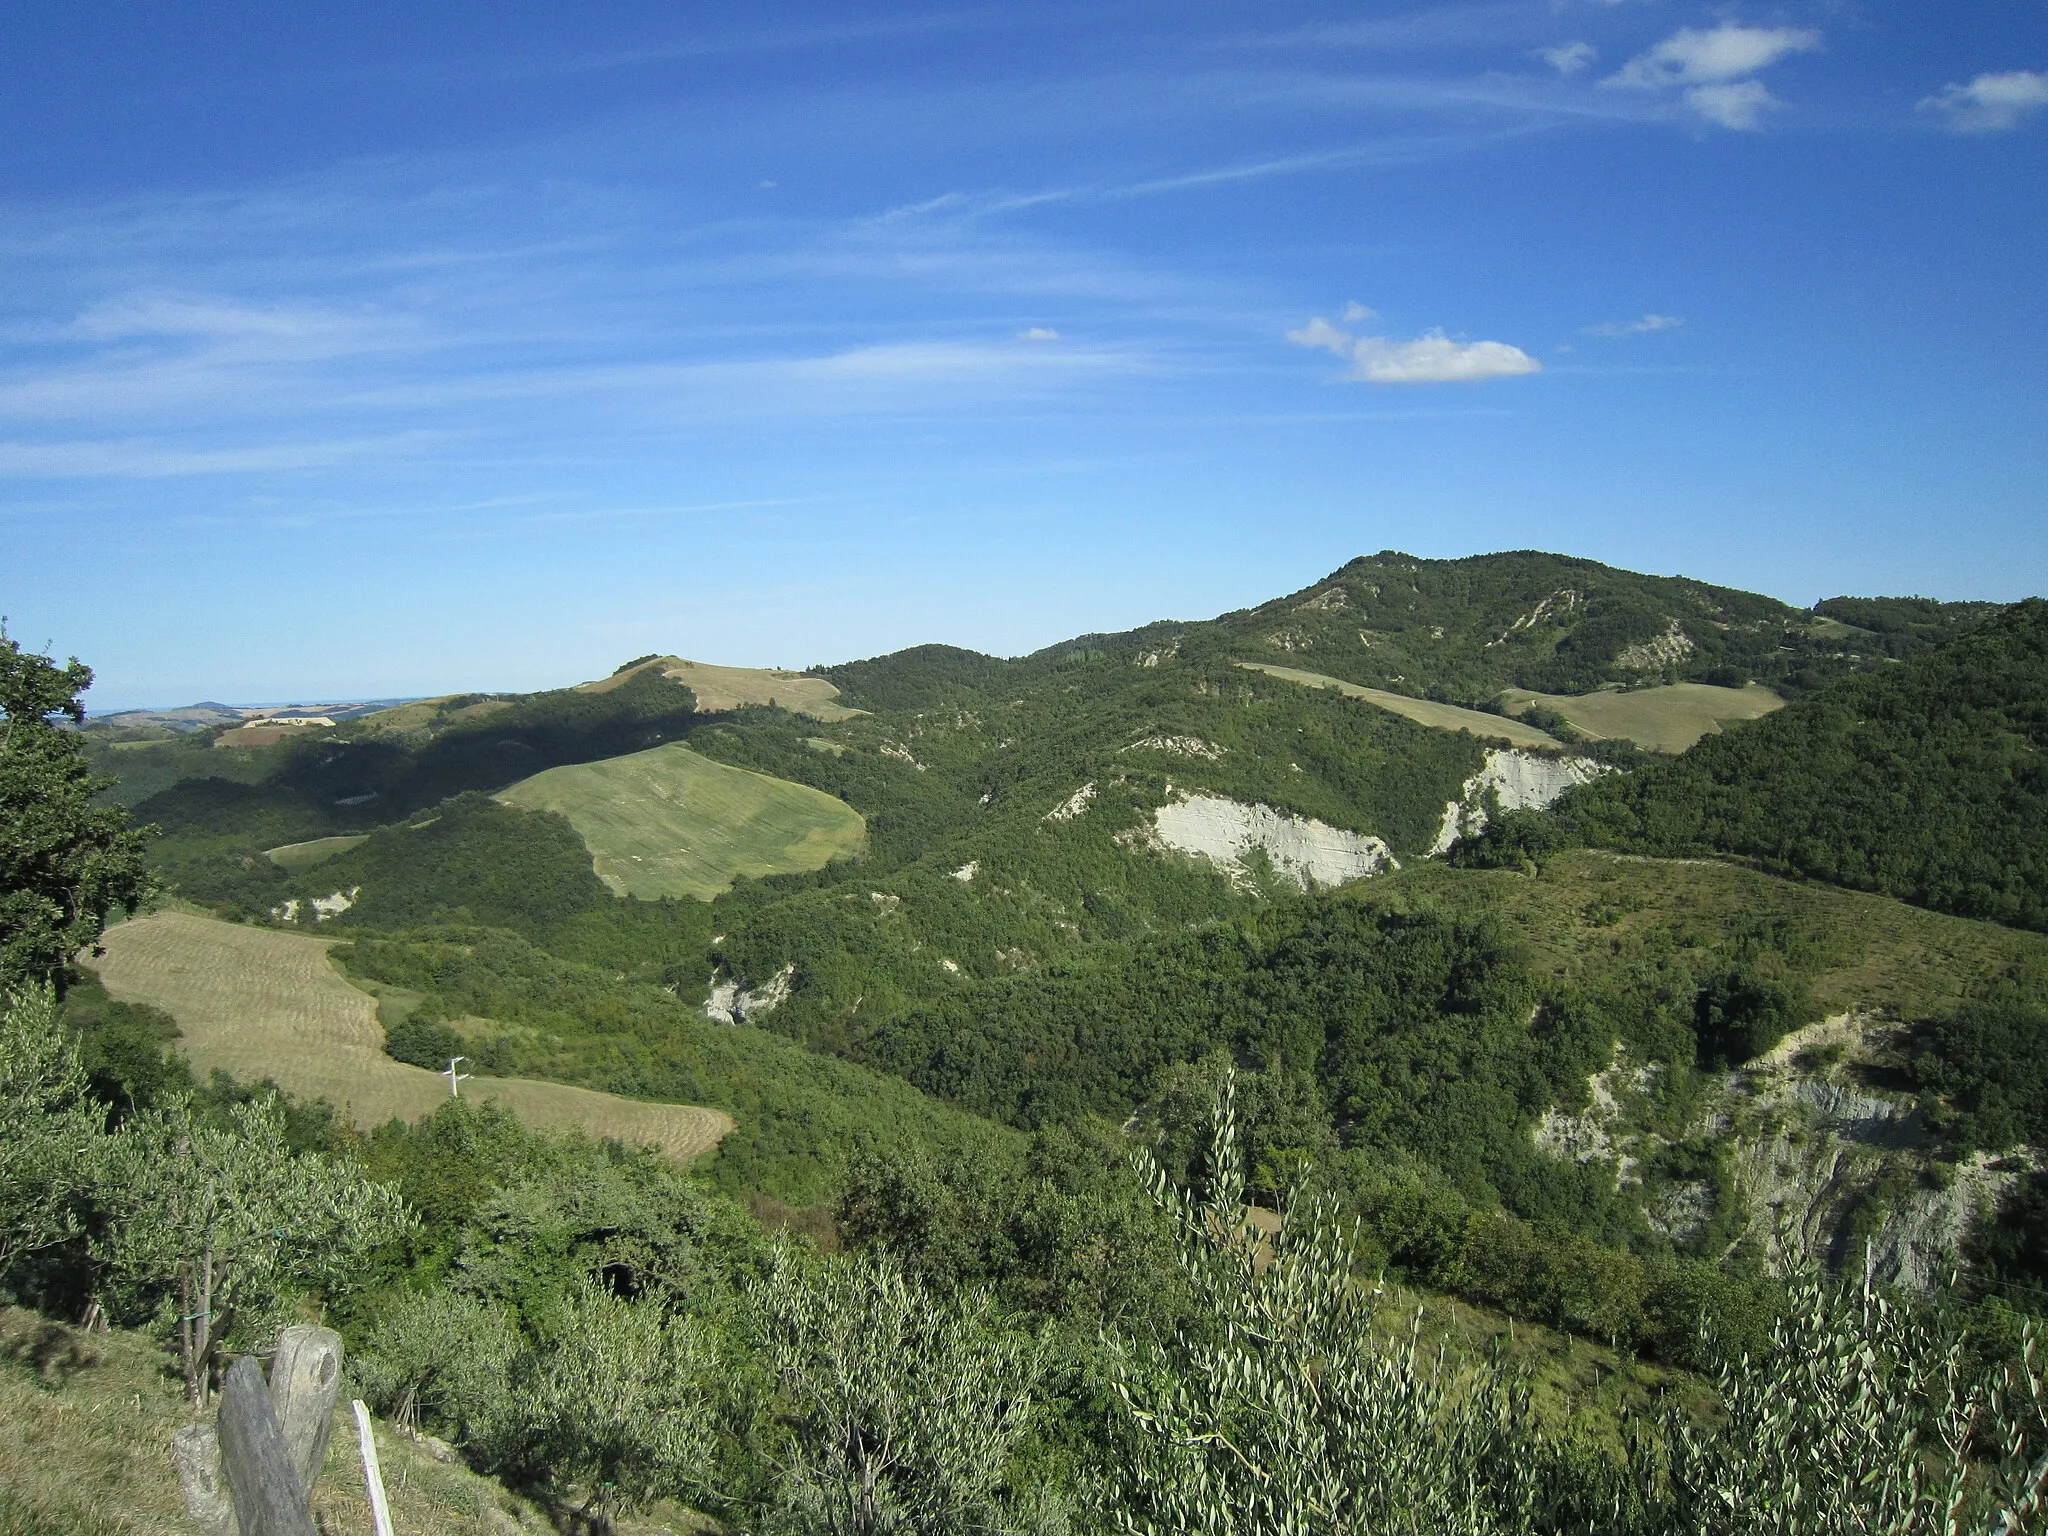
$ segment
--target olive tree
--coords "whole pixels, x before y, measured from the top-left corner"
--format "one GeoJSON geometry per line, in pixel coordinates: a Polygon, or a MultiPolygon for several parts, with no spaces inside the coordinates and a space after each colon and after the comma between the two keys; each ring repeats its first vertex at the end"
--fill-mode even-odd
{"type": "Polygon", "coordinates": [[[188,1395],[195,1406],[205,1403],[215,1354],[237,1323],[258,1324],[295,1288],[346,1285],[351,1269],[366,1251],[405,1233],[413,1219],[397,1191],[371,1181],[356,1167],[314,1154],[294,1154],[286,1144],[283,1113],[274,1098],[235,1105],[224,1122],[208,1121],[184,1098],[127,1121],[105,1144],[97,1188],[108,1219],[94,1252],[131,1293],[175,1307],[176,1336],[188,1395]]]}
{"type": "Polygon", "coordinates": [[[655,1498],[685,1496],[704,1487],[713,1452],[712,1405],[718,1380],[716,1361],[704,1331],[690,1319],[669,1313],[656,1302],[628,1302],[587,1276],[538,1321],[536,1344],[518,1370],[508,1429],[522,1440],[517,1457],[550,1480],[585,1492],[585,1512],[600,1529],[608,1528],[611,1516],[655,1498]]]}
{"type": "Polygon", "coordinates": [[[0,1279],[4,1279],[18,1260],[72,1239],[81,1232],[80,1208],[104,1129],[104,1110],[91,1099],[74,1038],[61,1021],[52,987],[40,982],[22,986],[7,996],[4,1015],[0,1015],[0,1279]]]}
{"type": "Polygon", "coordinates": [[[917,1536],[1057,1530],[1065,1524],[1061,1503],[1033,1480],[1018,1478],[1018,1460],[1040,1409],[1039,1388],[1048,1362],[1044,1342],[1003,1319],[986,1291],[938,1292],[917,1283],[884,1254],[820,1264],[784,1248],[759,1294],[767,1359],[781,1389],[785,1419],[771,1529],[834,1536],[889,1532],[917,1536]]]}

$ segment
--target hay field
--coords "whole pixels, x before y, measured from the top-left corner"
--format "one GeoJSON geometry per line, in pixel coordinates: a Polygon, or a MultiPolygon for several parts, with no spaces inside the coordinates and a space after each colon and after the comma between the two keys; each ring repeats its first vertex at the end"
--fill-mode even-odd
{"type": "Polygon", "coordinates": [[[503,791],[498,799],[525,808],[558,812],[570,821],[591,851],[595,870],[616,892],[644,898],[683,897],[708,900],[729,888],[736,878],[820,869],[834,857],[859,853],[865,841],[865,820],[838,798],[806,786],[718,763],[676,742],[615,758],[549,769],[503,791]]]}
{"type": "Polygon", "coordinates": [[[1705,735],[1718,733],[1725,722],[1755,719],[1783,707],[1785,700],[1770,689],[1754,683],[1739,689],[1693,683],[1681,683],[1628,691],[1605,690],[1578,696],[1556,696],[1515,689],[1503,693],[1504,706],[1517,713],[1533,705],[1553,710],[1590,738],[1626,738],[1647,749],[1670,753],[1682,753],[1705,735]]]}
{"type": "MultiPolygon", "coordinates": [[[[327,957],[328,941],[166,910],[113,927],[104,935],[105,956],[92,963],[112,997],[163,1008],[177,1020],[183,1035],[178,1047],[202,1078],[217,1068],[247,1082],[268,1078],[296,1096],[325,1098],[354,1124],[370,1128],[394,1117],[411,1121],[432,1112],[450,1092],[445,1078],[386,1057],[374,999],[346,982],[327,957]]],[[[463,1085],[463,1095],[499,1101],[529,1127],[650,1143],[685,1163],[716,1146],[735,1124],[722,1110],[632,1100],[571,1086],[523,1079],[478,1077],[463,1085]]]]}
{"type": "Polygon", "coordinates": [[[1308,686],[1333,689],[1344,696],[1373,704],[1426,726],[1447,730],[1462,730],[1481,737],[1503,739],[1518,747],[1554,749],[1562,745],[1555,738],[1535,727],[1513,719],[1367,687],[1313,672],[1264,663],[1238,662],[1237,666],[1308,686]]]}
{"type": "Polygon", "coordinates": [[[265,857],[275,864],[295,874],[304,872],[365,841],[368,834],[328,836],[265,850],[265,857]]]}
{"type": "Polygon", "coordinates": [[[583,692],[606,692],[651,667],[691,688],[701,711],[724,711],[748,705],[776,705],[788,711],[829,723],[852,718],[867,712],[838,704],[839,690],[826,679],[783,670],[718,666],[675,657],[660,657],[596,682],[581,685],[583,692]]]}

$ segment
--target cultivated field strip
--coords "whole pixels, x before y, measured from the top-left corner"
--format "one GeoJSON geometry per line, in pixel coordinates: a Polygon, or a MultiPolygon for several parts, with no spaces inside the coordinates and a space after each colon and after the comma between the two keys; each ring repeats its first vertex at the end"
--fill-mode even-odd
{"type": "Polygon", "coordinates": [[[1784,706],[1785,700],[1771,689],[1755,684],[1738,689],[1697,683],[1679,683],[1625,691],[1603,690],[1577,696],[1553,695],[1514,689],[1502,695],[1506,708],[1520,710],[1536,705],[1555,711],[1585,735],[1595,738],[1624,738],[1650,750],[1681,754],[1705,735],[1718,733],[1724,723],[1759,718],[1784,706]]]}
{"type": "MultiPolygon", "coordinates": [[[[243,1081],[270,1079],[295,1096],[325,1098],[353,1124],[368,1128],[395,1118],[411,1121],[430,1113],[450,1094],[445,1077],[386,1057],[374,999],[352,986],[335,969],[322,939],[236,924],[170,910],[118,925],[104,935],[105,955],[92,963],[112,997],[169,1011],[183,1032],[178,1047],[202,1078],[218,1068],[243,1081]]],[[[708,1108],[644,1102],[562,1084],[479,1076],[461,1086],[464,1096],[498,1101],[528,1126],[650,1144],[684,1163],[712,1149],[735,1125],[729,1114],[708,1108]]]]}
{"type": "Polygon", "coordinates": [[[1237,666],[1307,686],[1334,690],[1348,698],[1366,702],[1432,728],[1467,731],[1478,737],[1505,740],[1517,747],[1555,749],[1563,745],[1546,732],[1518,720],[1359,685],[1322,674],[1271,664],[1240,661],[1237,666]]]}

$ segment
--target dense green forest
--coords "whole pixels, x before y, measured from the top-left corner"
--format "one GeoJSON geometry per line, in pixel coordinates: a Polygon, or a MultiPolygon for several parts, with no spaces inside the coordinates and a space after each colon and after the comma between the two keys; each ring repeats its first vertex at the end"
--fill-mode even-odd
{"type": "Polygon", "coordinates": [[[1592,843],[1667,857],[1714,853],[1752,858],[1765,868],[1897,897],[1948,912],[2040,929],[2048,925],[2048,607],[2036,598],[1989,618],[1939,648],[1863,676],[1845,679],[1768,717],[1704,739],[1679,758],[1574,790],[1556,810],[1559,823],[1592,843]]]}
{"type": "Polygon", "coordinates": [[[1685,579],[1647,576],[1583,560],[1528,550],[1436,561],[1387,551],[1357,559],[1298,593],[1209,621],[1156,623],[1131,632],[1078,637],[1011,663],[941,645],[820,669],[858,706],[880,710],[932,708],[1097,657],[1273,660],[1363,684],[1488,710],[1506,687],[1575,694],[1600,686],[1692,681],[1732,685],[1756,680],[1795,695],[1886,658],[1915,654],[1996,606],[1913,599],[1834,598],[1807,612],[1759,595],[1685,579]]]}

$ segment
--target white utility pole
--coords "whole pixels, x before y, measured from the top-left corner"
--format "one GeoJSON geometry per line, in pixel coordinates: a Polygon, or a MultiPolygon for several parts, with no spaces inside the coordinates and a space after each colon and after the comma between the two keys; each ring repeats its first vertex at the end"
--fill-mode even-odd
{"type": "Polygon", "coordinates": [[[473,1074],[459,1073],[457,1070],[458,1064],[468,1058],[458,1056],[450,1059],[447,1069],[441,1074],[449,1079],[451,1086],[451,1097],[459,1098],[459,1082],[465,1080],[469,1080],[473,1074]]]}

